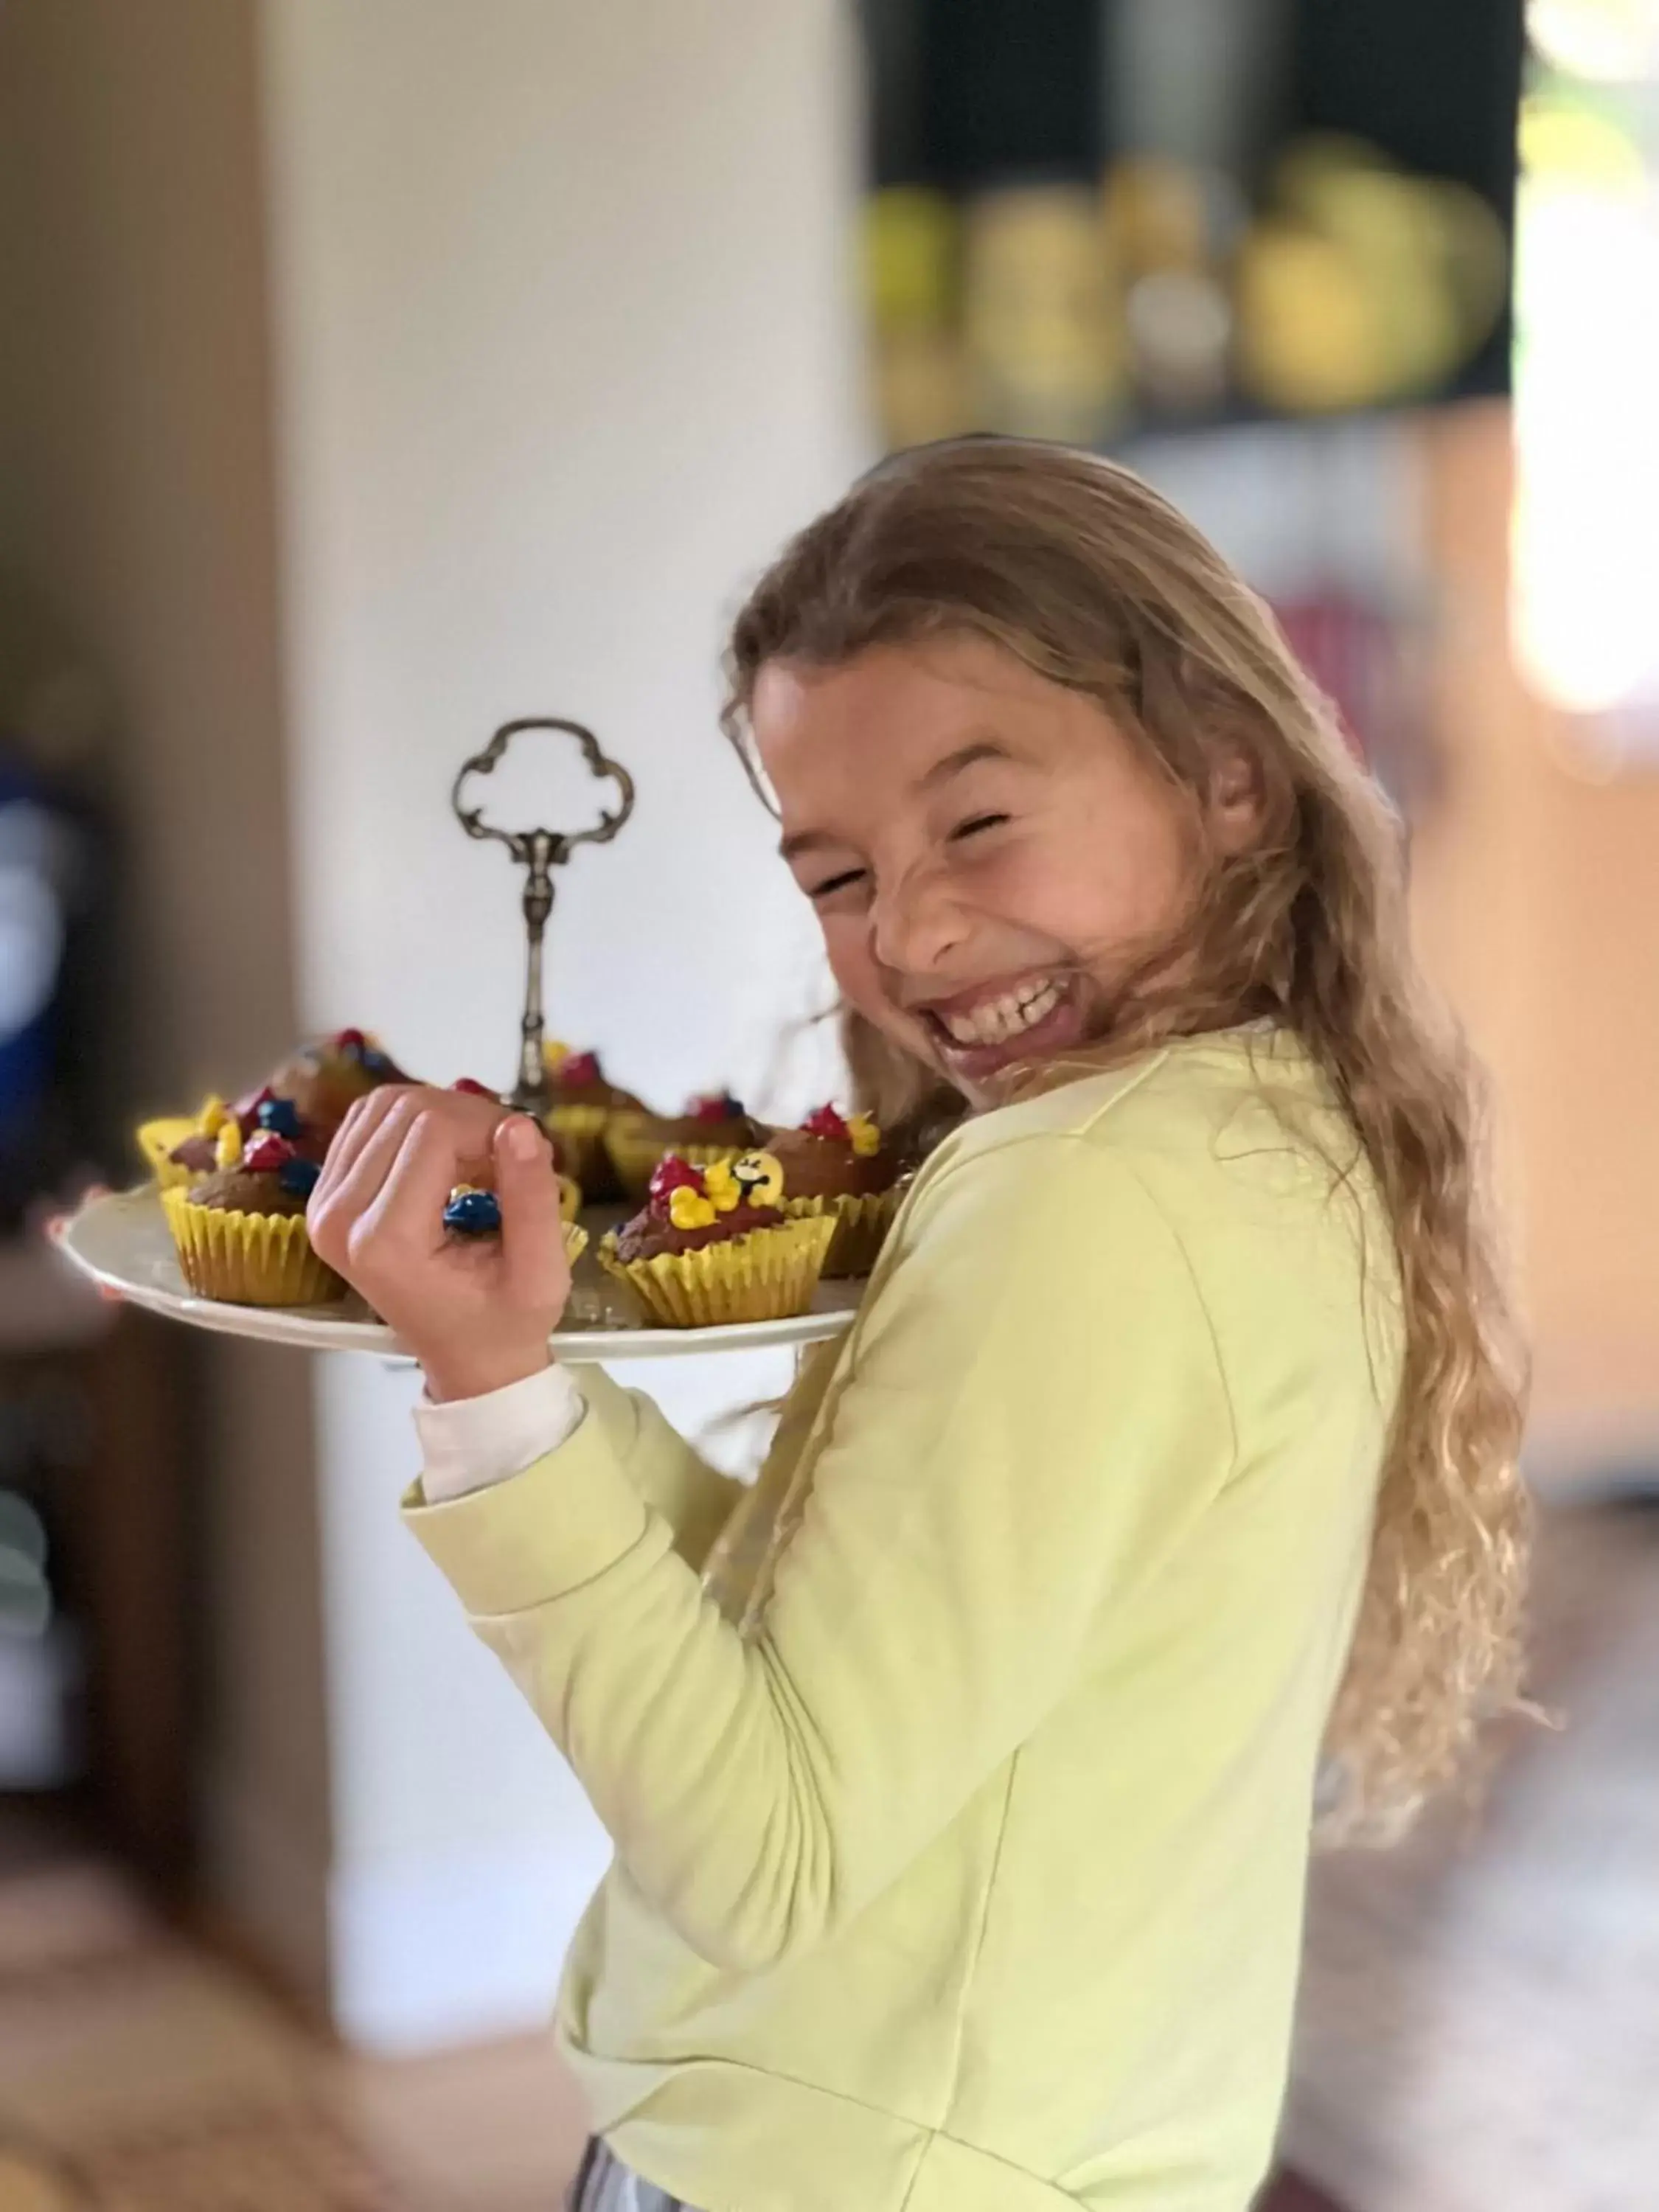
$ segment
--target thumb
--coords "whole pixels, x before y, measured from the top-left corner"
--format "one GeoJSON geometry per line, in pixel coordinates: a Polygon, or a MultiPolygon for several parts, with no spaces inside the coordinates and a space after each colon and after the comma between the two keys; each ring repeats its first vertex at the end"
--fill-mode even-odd
{"type": "Polygon", "coordinates": [[[527,1304],[562,1305],[568,1286],[568,1270],[564,1257],[557,1182],[552,1168],[550,1146],[537,1124],[526,1115],[507,1116],[496,1127],[494,1141],[497,1189],[501,1212],[502,1255],[509,1284],[515,1295],[527,1304]]]}

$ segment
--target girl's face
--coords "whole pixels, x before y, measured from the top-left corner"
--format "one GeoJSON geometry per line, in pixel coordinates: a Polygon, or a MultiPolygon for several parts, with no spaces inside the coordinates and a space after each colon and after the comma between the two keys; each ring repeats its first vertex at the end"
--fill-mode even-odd
{"type": "MultiPolygon", "coordinates": [[[[1197,885],[1200,849],[1189,807],[1091,699],[1043,679],[992,643],[965,634],[912,647],[875,647],[830,670],[769,662],[757,678],[750,718],[761,762],[781,803],[783,854],[818,914],[831,966],[845,1000],[894,1041],[976,1101],[993,1096],[993,1080],[1016,1062],[1059,1054],[1103,1036],[1115,987],[1187,918],[1197,885]]],[[[1211,836],[1234,849],[1251,835],[1257,814],[1251,778],[1240,767],[1211,799],[1211,836]]]]}

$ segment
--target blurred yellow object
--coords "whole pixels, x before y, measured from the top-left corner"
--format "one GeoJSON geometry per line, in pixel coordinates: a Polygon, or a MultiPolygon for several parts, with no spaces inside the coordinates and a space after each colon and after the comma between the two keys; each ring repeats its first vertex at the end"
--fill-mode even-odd
{"type": "Polygon", "coordinates": [[[1309,216],[1320,234],[1347,255],[1365,289],[1374,322],[1380,392],[1391,395],[1429,388],[1451,374],[1461,362],[1462,331],[1442,261],[1431,202],[1407,179],[1382,172],[1355,171],[1327,179],[1309,216]]]}
{"type": "Polygon", "coordinates": [[[955,209],[945,194],[908,185],[878,191],[866,202],[864,223],[864,260],[874,404],[884,438],[893,447],[917,444],[957,434],[974,427],[971,398],[955,319],[959,224],[955,209]]]}
{"type": "Polygon", "coordinates": [[[896,329],[938,329],[948,325],[953,315],[957,218],[951,201],[942,192],[918,186],[888,187],[872,194],[866,204],[864,226],[866,305],[877,329],[885,333],[896,329]]]}
{"type": "Polygon", "coordinates": [[[1313,207],[1331,182],[1355,174],[1399,173],[1383,154],[1366,140],[1335,131],[1307,131],[1289,141],[1274,155],[1269,183],[1269,195],[1277,204],[1304,212],[1313,207]]]}
{"type": "Polygon", "coordinates": [[[1581,100],[1535,93],[1522,102],[1520,128],[1520,153],[1522,169],[1532,173],[1565,177],[1638,197],[1646,193],[1646,167],[1641,147],[1627,128],[1609,115],[1586,107],[1581,100]]]}
{"type": "Polygon", "coordinates": [[[1499,219],[1478,193],[1449,181],[1408,176],[1364,143],[1332,134],[1313,134],[1297,142],[1280,155],[1270,180],[1270,214],[1248,234],[1237,264],[1238,366],[1242,384],[1258,400],[1288,411],[1328,411],[1391,401],[1431,392],[1453,378],[1492,330],[1505,298],[1508,254],[1499,219]]]}
{"type": "Polygon", "coordinates": [[[1126,364],[1118,289],[1098,194],[1084,186],[1017,186],[981,194],[970,206],[965,230],[963,324],[977,416],[983,427],[1006,433],[1092,444],[1104,434],[1120,409],[1126,385],[1126,364]]]}
{"type": "Polygon", "coordinates": [[[1208,213],[1202,181],[1194,171],[1173,159],[1136,155],[1119,160],[1106,173],[1103,189],[1103,211],[1112,253],[1127,279],[1154,271],[1204,270],[1211,262],[1208,213]]]}
{"type": "Polygon", "coordinates": [[[1297,226],[1270,221],[1255,225],[1248,235],[1237,269],[1237,363],[1240,382],[1251,396],[1269,407],[1291,413],[1336,411],[1375,404],[1385,389],[1376,316],[1360,271],[1340,246],[1297,226]]]}

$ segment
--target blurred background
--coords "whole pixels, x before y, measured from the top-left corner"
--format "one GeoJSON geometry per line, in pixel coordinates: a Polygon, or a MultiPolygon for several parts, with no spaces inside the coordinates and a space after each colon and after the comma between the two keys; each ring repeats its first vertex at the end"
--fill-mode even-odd
{"type": "MultiPolygon", "coordinates": [[[[655,1103],[722,1084],[787,1112],[835,1087],[811,933],[714,723],[722,621],[777,544],[884,449],[970,428],[1054,435],[1124,456],[1193,512],[1271,602],[1409,823],[1420,945],[1490,1062],[1538,1364],[1529,1466],[1543,1505],[1536,1690],[1566,1725],[1509,1746],[1480,1818],[1439,1820],[1404,1852],[1321,1866],[1277,2212],[1644,2212],[1659,2190],[1659,0],[11,0],[0,12],[0,2205],[545,2212],[580,2125],[538,2039],[560,1951],[605,1855],[587,1810],[395,1516],[413,1462],[406,1370],[198,1339],[81,1293],[52,1261],[40,1224],[91,1182],[133,1177],[132,1123],[247,1083],[305,1034],[357,1023],[424,1076],[511,1079],[521,969],[514,872],[449,817],[453,773],[509,716],[567,714],[592,725],[640,783],[635,821],[566,872],[550,940],[550,1025],[655,1103]]],[[[677,1361],[643,1380],[694,1426],[778,1384],[766,1361],[677,1361]]]]}

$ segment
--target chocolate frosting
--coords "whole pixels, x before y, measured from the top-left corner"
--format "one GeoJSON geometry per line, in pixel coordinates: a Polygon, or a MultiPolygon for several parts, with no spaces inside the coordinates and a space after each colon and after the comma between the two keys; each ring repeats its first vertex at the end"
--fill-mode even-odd
{"type": "Polygon", "coordinates": [[[898,1159],[884,1149],[866,1156],[857,1152],[849,1139],[818,1136],[802,1130],[773,1129],[764,1139],[764,1148],[775,1155],[783,1168],[786,1198],[804,1198],[874,1194],[889,1190],[896,1181],[900,1170],[898,1159]]]}
{"type": "Polygon", "coordinates": [[[677,1228],[665,1216],[647,1206],[628,1221],[618,1233],[617,1255],[624,1264],[650,1259],[663,1254],[682,1254],[718,1243],[729,1241],[756,1231],[780,1226],[787,1218],[779,1208],[740,1205],[703,1227],[686,1230],[677,1228]]]}

